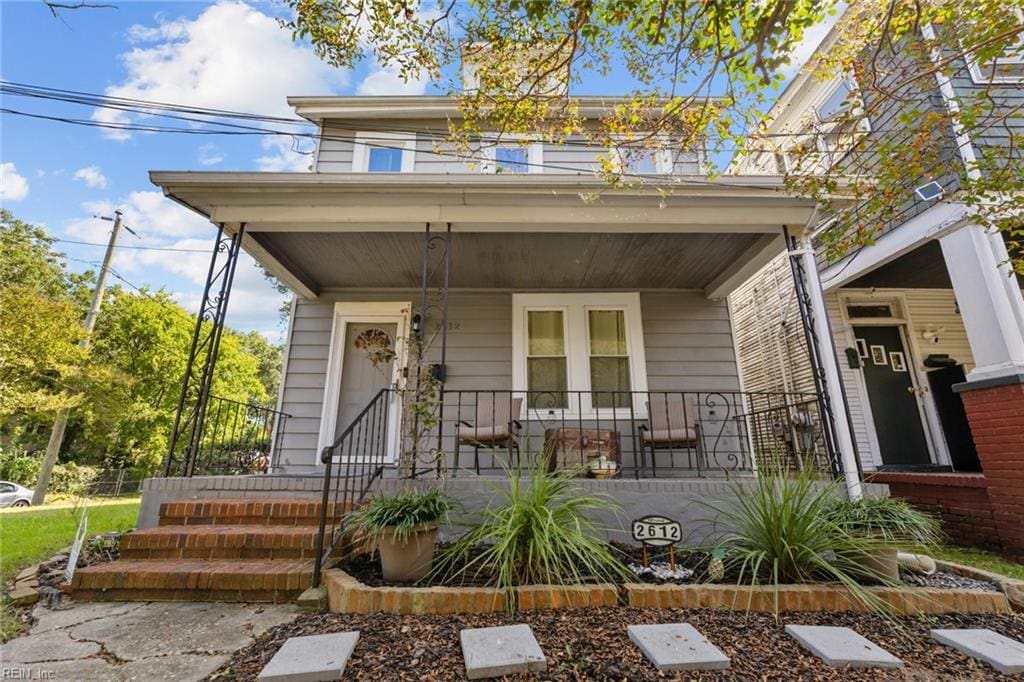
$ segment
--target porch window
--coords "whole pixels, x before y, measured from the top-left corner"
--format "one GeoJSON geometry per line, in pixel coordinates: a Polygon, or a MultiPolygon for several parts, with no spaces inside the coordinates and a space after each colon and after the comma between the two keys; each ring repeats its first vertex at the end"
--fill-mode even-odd
{"type": "Polygon", "coordinates": [[[526,391],[528,398],[525,402],[529,409],[564,409],[570,412],[590,413],[598,409],[636,409],[638,413],[644,411],[645,400],[641,394],[647,387],[639,293],[547,293],[543,294],[517,294],[513,296],[513,389],[526,391]]]}
{"type": "Polygon", "coordinates": [[[527,385],[529,392],[528,406],[538,408],[543,407],[566,408],[568,403],[566,391],[568,387],[568,370],[565,339],[564,310],[529,310],[527,314],[527,385]]]}
{"type": "Polygon", "coordinates": [[[625,324],[625,312],[621,310],[588,310],[588,325],[590,353],[589,360],[590,368],[591,388],[594,392],[593,403],[595,407],[612,407],[621,408],[629,406],[630,376],[625,324]]]}

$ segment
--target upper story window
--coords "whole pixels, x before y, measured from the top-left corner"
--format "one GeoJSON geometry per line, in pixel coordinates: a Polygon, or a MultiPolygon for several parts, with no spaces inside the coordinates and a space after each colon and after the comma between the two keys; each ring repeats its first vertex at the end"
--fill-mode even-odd
{"type": "Polygon", "coordinates": [[[352,167],[353,172],[389,173],[405,173],[413,171],[416,151],[416,135],[411,133],[358,132],[354,143],[352,167]]]}
{"type": "MultiPolygon", "coordinates": [[[[999,56],[986,62],[980,63],[968,56],[968,64],[972,79],[976,83],[1004,83],[1019,82],[1024,80],[1024,31],[1017,34],[1015,42],[1011,45],[999,56]]],[[[1013,8],[1019,23],[1024,24],[1024,9],[1013,8]]]]}
{"type": "Polygon", "coordinates": [[[514,138],[508,139],[504,138],[500,140],[484,140],[481,144],[481,154],[483,161],[480,166],[482,172],[495,174],[508,173],[538,173],[543,172],[543,144],[539,142],[522,143],[514,138]]]}
{"type": "Polygon", "coordinates": [[[630,143],[623,142],[621,146],[612,148],[612,160],[621,168],[623,173],[629,175],[671,175],[674,170],[674,151],[668,147],[669,141],[665,140],[661,142],[666,148],[647,149],[640,142],[630,143]]]}

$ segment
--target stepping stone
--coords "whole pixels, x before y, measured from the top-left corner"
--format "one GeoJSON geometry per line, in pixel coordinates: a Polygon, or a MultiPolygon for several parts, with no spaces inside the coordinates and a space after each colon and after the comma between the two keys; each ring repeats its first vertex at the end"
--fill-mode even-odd
{"type": "Polygon", "coordinates": [[[1024,672],[1024,644],[988,629],[937,629],[931,631],[933,638],[940,643],[951,647],[971,657],[984,661],[1003,674],[1010,675],[1024,672]]]}
{"type": "Polygon", "coordinates": [[[508,626],[469,629],[462,630],[460,636],[467,677],[471,679],[482,679],[528,672],[542,672],[547,670],[546,659],[529,626],[524,624],[508,626]]]}
{"type": "Polygon", "coordinates": [[[342,678],[348,660],[359,638],[359,631],[347,632],[289,638],[256,678],[262,682],[328,682],[342,678]]]}
{"type": "Polygon", "coordinates": [[[685,622],[672,624],[630,625],[627,629],[629,639],[637,645],[658,671],[665,672],[691,670],[722,670],[729,667],[730,659],[719,649],[704,637],[693,627],[685,622]]]}
{"type": "Polygon", "coordinates": [[[903,666],[902,661],[851,629],[846,627],[795,625],[786,625],[785,630],[801,644],[831,667],[872,668],[899,668],[903,666]]]}

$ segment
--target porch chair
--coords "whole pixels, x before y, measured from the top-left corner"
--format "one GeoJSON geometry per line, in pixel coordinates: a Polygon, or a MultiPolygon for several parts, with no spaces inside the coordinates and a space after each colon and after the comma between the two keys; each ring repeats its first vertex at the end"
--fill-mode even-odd
{"type": "MultiPolygon", "coordinates": [[[[703,454],[702,441],[694,397],[670,393],[651,393],[646,404],[650,425],[644,424],[639,426],[641,437],[642,456],[648,449],[650,453],[652,477],[656,477],[656,452],[667,448],[670,452],[670,466],[674,464],[674,449],[693,450],[698,472],[702,470],[702,462],[703,454]]],[[[641,467],[646,469],[646,463],[642,462],[641,467]]]]}
{"type": "MultiPolygon", "coordinates": [[[[523,425],[517,420],[522,404],[522,398],[499,396],[477,398],[474,423],[463,421],[458,422],[455,467],[457,471],[459,451],[463,445],[471,445],[474,449],[474,470],[479,473],[479,452],[481,447],[506,449],[513,464],[517,466],[519,458],[519,446],[518,437],[523,425]]],[[[494,455],[492,451],[492,464],[494,455]]]]}

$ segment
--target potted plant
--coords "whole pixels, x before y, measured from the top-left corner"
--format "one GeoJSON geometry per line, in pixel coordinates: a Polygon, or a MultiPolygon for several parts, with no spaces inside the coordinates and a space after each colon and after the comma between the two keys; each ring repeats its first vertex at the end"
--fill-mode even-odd
{"type": "Polygon", "coordinates": [[[376,496],[367,505],[352,514],[353,528],[376,541],[381,557],[382,574],[385,580],[397,582],[418,581],[430,571],[434,554],[438,529],[454,506],[452,499],[441,489],[433,488],[425,491],[410,489],[393,496],[376,496]]]}
{"type": "Polygon", "coordinates": [[[828,519],[852,535],[862,538],[868,543],[861,559],[864,578],[895,582],[899,580],[898,547],[902,545],[917,545],[929,547],[939,544],[943,536],[938,522],[931,516],[914,508],[902,500],[889,497],[865,497],[856,500],[842,499],[834,501],[827,510],[828,519]]]}

